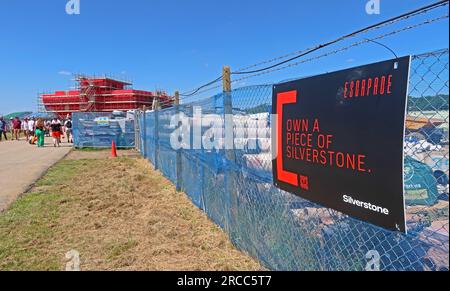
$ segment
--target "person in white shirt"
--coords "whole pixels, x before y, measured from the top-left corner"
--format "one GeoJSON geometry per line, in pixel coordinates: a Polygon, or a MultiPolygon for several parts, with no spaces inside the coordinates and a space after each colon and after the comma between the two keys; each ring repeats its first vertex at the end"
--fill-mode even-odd
{"type": "Polygon", "coordinates": [[[28,128],[30,137],[33,137],[35,133],[35,120],[34,118],[30,118],[30,120],[28,122],[28,128]]]}
{"type": "Polygon", "coordinates": [[[24,134],[26,138],[27,143],[29,139],[28,119],[29,118],[25,118],[23,122],[21,124],[21,129],[24,134]]]}

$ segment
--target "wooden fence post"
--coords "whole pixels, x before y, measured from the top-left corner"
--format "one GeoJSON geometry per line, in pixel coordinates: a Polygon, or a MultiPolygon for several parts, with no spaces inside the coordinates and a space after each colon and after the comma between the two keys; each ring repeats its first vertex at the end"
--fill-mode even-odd
{"type": "Polygon", "coordinates": [[[236,219],[238,214],[238,201],[236,187],[236,180],[238,177],[236,170],[234,169],[236,158],[234,148],[234,134],[233,111],[231,87],[231,71],[229,66],[224,66],[222,73],[223,85],[224,119],[225,144],[226,170],[225,175],[226,173],[226,188],[228,200],[226,202],[226,207],[228,218],[225,225],[226,230],[232,240],[237,238],[233,235],[236,231],[237,223],[236,219]]]}

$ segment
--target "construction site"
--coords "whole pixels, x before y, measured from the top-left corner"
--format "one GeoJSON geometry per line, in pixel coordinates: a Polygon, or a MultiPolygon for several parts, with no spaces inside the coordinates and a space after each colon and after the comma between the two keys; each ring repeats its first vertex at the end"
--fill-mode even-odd
{"type": "Polygon", "coordinates": [[[137,109],[141,109],[145,107],[150,109],[154,107],[157,101],[161,108],[171,107],[175,99],[162,90],[158,90],[154,92],[133,89],[131,82],[119,80],[108,76],[101,77],[80,75],[76,75],[74,79],[75,83],[74,90],[64,91],[56,91],[52,93],[38,94],[38,112],[54,113],[62,119],[75,112],[101,112],[128,111],[137,109]]]}
{"type": "Polygon", "coordinates": [[[44,1],[27,1],[27,24],[20,18],[25,8],[14,1],[0,1],[0,22],[4,20],[0,55],[7,56],[2,62],[0,122],[0,271],[172,271],[155,275],[156,282],[172,287],[271,287],[282,282],[298,282],[298,276],[289,271],[449,271],[449,150],[449,70],[448,25],[450,0],[396,1],[369,0],[353,1],[236,1],[101,1],[67,0],[66,11],[44,1]],[[287,270],[286,278],[276,278],[287,270]]]}

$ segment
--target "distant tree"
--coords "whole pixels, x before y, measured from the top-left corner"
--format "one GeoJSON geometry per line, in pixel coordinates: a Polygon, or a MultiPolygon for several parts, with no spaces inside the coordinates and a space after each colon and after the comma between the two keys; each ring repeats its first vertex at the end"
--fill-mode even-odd
{"type": "Polygon", "coordinates": [[[449,108],[449,95],[439,94],[439,95],[419,97],[414,97],[410,96],[409,98],[408,107],[409,111],[427,111],[448,110],[449,108]]]}
{"type": "Polygon", "coordinates": [[[267,113],[270,113],[271,106],[269,104],[265,103],[245,110],[247,114],[267,113]]]}

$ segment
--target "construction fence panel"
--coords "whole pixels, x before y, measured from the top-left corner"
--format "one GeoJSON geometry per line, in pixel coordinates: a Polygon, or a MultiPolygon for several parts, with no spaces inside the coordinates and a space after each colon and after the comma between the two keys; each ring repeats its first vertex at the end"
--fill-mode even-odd
{"type": "MultiPolygon", "coordinates": [[[[272,179],[271,128],[272,84],[240,88],[199,101],[145,114],[145,124],[140,137],[146,144],[141,153],[150,161],[216,223],[226,231],[234,245],[256,258],[267,268],[275,270],[449,270],[448,175],[449,145],[448,140],[448,96],[449,90],[448,49],[413,57],[410,79],[405,141],[404,145],[405,161],[404,169],[407,234],[389,231],[303,199],[274,187],[272,179]],[[188,149],[174,149],[171,135],[179,123],[171,118],[178,113],[189,119],[191,129],[200,128],[203,139],[210,142],[208,132],[213,124],[225,132],[223,124],[226,112],[233,112],[234,150],[228,151],[220,147],[216,149],[192,148],[196,142],[192,138],[192,133],[181,138],[192,147],[188,149]],[[196,117],[200,109],[204,118],[200,125],[196,117]]],[[[218,139],[215,144],[223,145],[224,139],[218,139]]]]}
{"type": "Polygon", "coordinates": [[[116,114],[105,112],[74,112],[72,117],[73,121],[73,130],[74,146],[77,148],[110,148],[112,144],[113,140],[118,148],[134,148],[136,139],[135,135],[134,114],[126,113],[116,114]]]}

